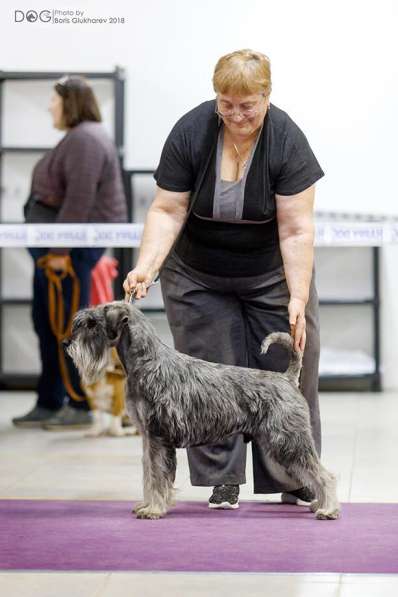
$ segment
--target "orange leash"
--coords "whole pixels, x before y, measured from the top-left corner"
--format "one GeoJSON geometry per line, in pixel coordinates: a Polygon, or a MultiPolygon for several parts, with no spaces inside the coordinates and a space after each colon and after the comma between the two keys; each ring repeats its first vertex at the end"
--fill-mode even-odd
{"type": "Polygon", "coordinates": [[[48,264],[48,258],[53,256],[49,254],[41,257],[37,260],[37,266],[43,269],[48,281],[48,298],[50,327],[57,340],[60,370],[63,383],[68,394],[74,401],[82,401],[86,400],[86,396],[81,396],[75,392],[71,383],[62,344],[63,340],[70,337],[73,317],[79,308],[80,290],[80,285],[79,280],[73,268],[70,256],[67,256],[65,269],[61,271],[54,271],[48,264]],[[68,321],[64,326],[65,314],[62,286],[62,282],[68,275],[72,280],[72,290],[71,307],[68,321]]]}

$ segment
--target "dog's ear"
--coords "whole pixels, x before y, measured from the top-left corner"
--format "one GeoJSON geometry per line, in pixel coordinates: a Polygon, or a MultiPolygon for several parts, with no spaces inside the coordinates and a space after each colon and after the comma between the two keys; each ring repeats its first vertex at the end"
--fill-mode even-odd
{"type": "Polygon", "coordinates": [[[105,327],[107,336],[111,343],[111,345],[115,345],[118,341],[123,331],[129,320],[129,317],[126,311],[123,307],[123,305],[111,305],[104,307],[105,327]]]}

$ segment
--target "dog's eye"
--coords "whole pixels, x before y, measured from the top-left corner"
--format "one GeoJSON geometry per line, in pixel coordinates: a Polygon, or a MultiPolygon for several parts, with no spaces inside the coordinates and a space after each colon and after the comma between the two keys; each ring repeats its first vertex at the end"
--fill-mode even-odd
{"type": "Polygon", "coordinates": [[[87,322],[87,328],[90,329],[94,328],[96,325],[96,320],[94,319],[89,319],[87,322]]]}

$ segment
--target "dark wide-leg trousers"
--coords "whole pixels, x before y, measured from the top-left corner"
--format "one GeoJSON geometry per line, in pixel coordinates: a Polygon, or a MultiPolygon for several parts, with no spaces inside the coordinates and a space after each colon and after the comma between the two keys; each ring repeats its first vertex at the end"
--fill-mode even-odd
{"type": "MultiPolygon", "coordinates": [[[[290,331],[288,312],[289,293],[283,267],[259,276],[232,278],[219,277],[199,272],[186,265],[177,255],[173,254],[168,259],[161,273],[162,292],[168,320],[176,349],[186,354],[213,362],[273,371],[285,371],[288,365],[289,356],[285,348],[275,343],[265,355],[260,354],[260,345],[265,336],[274,331],[290,331]]],[[[246,450],[243,435],[239,434],[228,438],[219,444],[188,448],[188,458],[192,486],[211,486],[223,484],[245,484],[246,450]]],[[[313,437],[319,454],[321,449],[321,432],[318,393],[319,331],[318,299],[313,276],[306,312],[307,338],[301,377],[301,390],[309,405],[313,437]]],[[[254,493],[273,493],[297,489],[290,480],[282,476],[267,455],[267,444],[261,445],[253,441],[252,446],[254,485],[254,493]]]]}

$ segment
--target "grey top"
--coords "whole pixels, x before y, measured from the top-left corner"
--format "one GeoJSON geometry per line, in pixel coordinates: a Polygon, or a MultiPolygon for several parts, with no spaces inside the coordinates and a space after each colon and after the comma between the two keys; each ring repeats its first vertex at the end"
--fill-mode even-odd
{"type": "Polygon", "coordinates": [[[213,219],[225,221],[241,221],[243,212],[244,202],[244,195],[246,180],[260,136],[261,128],[252,149],[246,165],[242,178],[237,181],[226,181],[221,179],[221,165],[224,142],[224,126],[221,126],[218,137],[216,159],[216,179],[213,203],[213,219]]]}
{"type": "Polygon", "coordinates": [[[59,209],[56,223],[114,222],[125,222],[127,218],[126,202],[117,152],[114,144],[100,122],[84,121],[68,131],[58,144],[43,157],[35,166],[32,178],[32,191],[41,197],[42,202],[59,209]]]}

